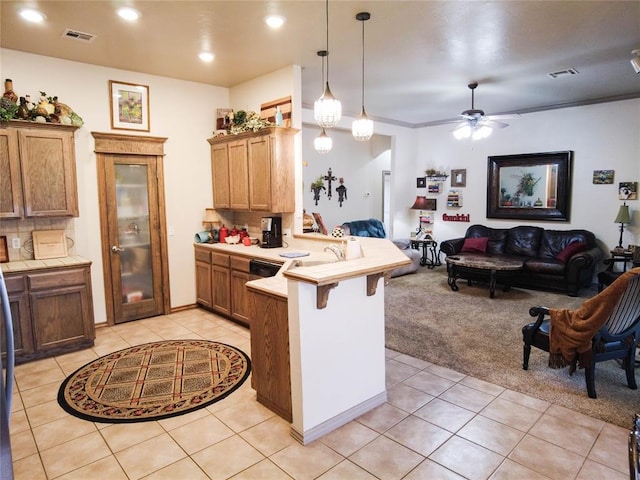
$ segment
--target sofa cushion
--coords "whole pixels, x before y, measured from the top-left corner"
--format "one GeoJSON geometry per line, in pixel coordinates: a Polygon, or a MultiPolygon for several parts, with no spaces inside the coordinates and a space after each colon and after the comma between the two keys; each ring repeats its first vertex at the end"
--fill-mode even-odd
{"type": "Polygon", "coordinates": [[[486,253],[488,241],[488,237],[479,237],[475,238],[466,238],[462,247],[461,252],[474,253],[486,253]]]}
{"type": "Polygon", "coordinates": [[[465,237],[468,238],[477,238],[488,237],[488,241],[486,249],[486,253],[493,255],[505,253],[505,247],[508,229],[500,229],[487,227],[483,225],[473,225],[468,228],[465,237]]]}
{"type": "Polygon", "coordinates": [[[545,230],[542,237],[539,254],[538,256],[555,258],[562,250],[570,244],[576,242],[581,242],[586,244],[590,248],[596,246],[595,236],[592,232],[580,229],[563,231],[559,230],[545,230]]]}
{"type": "Polygon", "coordinates": [[[565,263],[574,255],[587,249],[588,245],[582,242],[573,242],[566,246],[555,258],[563,263],[565,263]]]}
{"type": "Polygon", "coordinates": [[[524,226],[520,226],[509,229],[505,249],[505,253],[512,255],[532,257],[537,257],[541,242],[542,234],[544,230],[540,227],[524,226]]]}
{"type": "Polygon", "coordinates": [[[524,271],[526,272],[540,274],[549,274],[561,276],[564,276],[565,268],[565,263],[556,259],[542,257],[526,259],[524,263],[524,271]]]}

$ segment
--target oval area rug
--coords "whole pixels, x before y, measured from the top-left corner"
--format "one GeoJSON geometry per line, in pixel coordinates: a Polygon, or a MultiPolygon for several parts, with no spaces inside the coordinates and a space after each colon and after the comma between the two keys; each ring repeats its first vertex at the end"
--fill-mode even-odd
{"type": "Polygon", "coordinates": [[[223,343],[201,340],[171,340],[144,344],[117,351],[94,360],[76,371],[64,380],[58,392],[58,402],[65,411],[77,417],[95,422],[112,423],[128,423],[158,420],[187,413],[207,406],[224,398],[241,386],[250,373],[251,365],[249,357],[239,349],[223,343]]]}

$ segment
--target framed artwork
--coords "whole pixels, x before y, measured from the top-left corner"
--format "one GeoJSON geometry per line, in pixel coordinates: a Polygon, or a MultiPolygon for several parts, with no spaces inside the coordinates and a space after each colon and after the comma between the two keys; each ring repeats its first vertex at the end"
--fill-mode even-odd
{"type": "Polygon", "coordinates": [[[150,131],[149,106],[149,86],[113,81],[109,80],[109,85],[111,120],[111,128],[116,129],[125,130],[150,131]]]}
{"type": "Polygon", "coordinates": [[[416,182],[416,187],[419,188],[425,188],[426,186],[426,177],[417,177],[416,182]]]}
{"type": "Polygon", "coordinates": [[[261,104],[260,118],[265,119],[275,124],[277,123],[276,118],[276,112],[278,107],[282,116],[282,127],[291,127],[292,117],[291,119],[292,109],[292,97],[289,96],[261,104]]]}
{"type": "Polygon", "coordinates": [[[429,182],[427,186],[427,192],[430,194],[437,194],[441,193],[441,183],[439,182],[429,182]]]}
{"type": "Polygon", "coordinates": [[[426,209],[429,210],[437,210],[437,199],[433,198],[427,198],[426,201],[426,209]]]}
{"type": "Polygon", "coordinates": [[[315,212],[311,212],[317,225],[320,231],[323,235],[327,235],[328,233],[322,217],[320,213],[315,212]]]}
{"type": "Polygon", "coordinates": [[[593,170],[593,184],[613,184],[614,178],[614,170],[593,170]]]}
{"type": "Polygon", "coordinates": [[[451,169],[451,187],[466,187],[466,169],[451,169]]]}
{"type": "Polygon", "coordinates": [[[618,198],[621,200],[637,200],[637,182],[619,182],[618,198]]]}
{"type": "Polygon", "coordinates": [[[540,220],[569,221],[571,178],[573,151],[524,154],[488,157],[487,196],[487,218],[527,220],[540,220]]]}

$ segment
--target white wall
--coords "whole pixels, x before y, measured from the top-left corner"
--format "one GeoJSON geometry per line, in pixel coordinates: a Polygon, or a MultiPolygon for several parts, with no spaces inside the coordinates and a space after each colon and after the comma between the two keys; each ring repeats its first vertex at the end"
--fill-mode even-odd
{"type": "MultiPolygon", "coordinates": [[[[97,172],[92,131],[166,137],[164,166],[167,225],[175,230],[175,235],[168,237],[171,299],[171,307],[195,304],[195,267],[193,257],[193,234],[201,230],[204,208],[212,206],[212,193],[209,146],[207,142],[215,127],[216,109],[230,106],[229,91],[225,88],[85,64],[2,49],[1,54],[1,77],[12,78],[16,92],[20,97],[28,93],[35,102],[39,97],[39,91],[44,91],[49,95],[56,95],[84,119],[84,126],[75,132],[76,158],[80,215],[75,221],[75,253],[91,260],[95,319],[97,323],[106,321],[105,299],[100,239],[99,207],[97,189],[97,172]],[[148,85],[150,102],[150,132],[112,131],[110,127],[108,80],[148,85]]],[[[264,83],[255,81],[253,97],[240,85],[233,95],[239,105],[249,105],[259,111],[260,103],[290,95],[299,100],[299,67],[293,67],[267,77],[264,83]]],[[[297,113],[294,109],[294,121],[301,121],[300,107],[297,99],[297,113]]]]}
{"type": "MultiPolygon", "coordinates": [[[[487,139],[477,141],[453,139],[450,125],[423,128],[419,132],[419,156],[416,160],[416,166],[420,171],[432,166],[445,165],[450,168],[467,170],[466,188],[462,188],[464,204],[463,208],[446,208],[446,194],[450,185],[450,178],[445,183],[444,193],[433,197],[439,199],[434,234],[438,241],[461,236],[470,224],[478,223],[504,228],[521,224],[530,224],[555,229],[583,228],[592,231],[607,250],[617,245],[619,236],[618,226],[613,223],[622,201],[618,199],[618,182],[640,181],[640,99],[631,100],[531,113],[509,121],[510,126],[496,131],[487,139]],[[560,151],[574,150],[570,222],[538,222],[486,219],[487,156],[560,151]],[[592,184],[593,170],[615,169],[614,185],[592,184]],[[442,213],[465,213],[471,215],[471,223],[442,222],[442,213]]],[[[632,213],[632,225],[625,229],[623,245],[640,243],[640,200],[627,201],[632,213]]]]}
{"type": "Polygon", "coordinates": [[[319,212],[322,216],[328,231],[344,222],[372,218],[382,218],[382,171],[390,169],[391,161],[390,138],[376,135],[368,142],[355,141],[350,131],[332,129],[328,133],[333,141],[333,149],[324,155],[316,152],[313,147],[313,141],[321,132],[317,126],[305,125],[302,137],[303,167],[303,205],[308,213],[319,212]],[[316,207],[310,186],[320,175],[327,176],[329,168],[337,179],[332,182],[332,198],[328,198],[328,182],[324,181],[326,190],[322,191],[316,207]],[[339,206],[337,189],[340,177],[344,179],[344,185],[347,189],[345,201],[339,206]],[[387,144],[380,152],[379,144],[387,144]]]}

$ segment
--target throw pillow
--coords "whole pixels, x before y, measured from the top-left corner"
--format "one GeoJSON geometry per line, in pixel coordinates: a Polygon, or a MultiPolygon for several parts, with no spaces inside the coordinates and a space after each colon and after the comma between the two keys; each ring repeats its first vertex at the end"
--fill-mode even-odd
{"type": "Polygon", "coordinates": [[[564,248],[560,253],[556,255],[556,259],[564,263],[565,263],[575,254],[584,251],[589,247],[585,243],[577,241],[571,243],[564,248]]]}
{"type": "Polygon", "coordinates": [[[462,247],[461,252],[474,253],[486,253],[487,245],[488,241],[488,237],[478,237],[476,238],[466,238],[462,247]]]}

